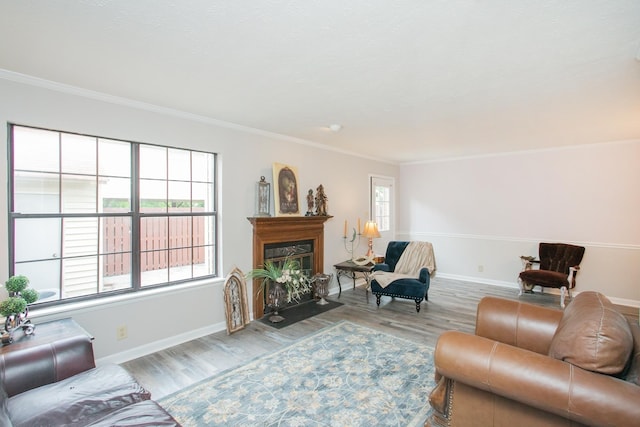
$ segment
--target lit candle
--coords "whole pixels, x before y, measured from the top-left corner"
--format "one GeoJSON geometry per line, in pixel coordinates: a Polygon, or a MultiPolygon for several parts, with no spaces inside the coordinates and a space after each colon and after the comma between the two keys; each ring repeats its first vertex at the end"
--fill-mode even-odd
{"type": "Polygon", "coordinates": [[[344,231],[343,235],[345,239],[347,236],[347,220],[345,220],[344,225],[344,231]]]}
{"type": "Polygon", "coordinates": [[[361,234],[361,225],[360,218],[358,218],[358,234],[361,234]]]}

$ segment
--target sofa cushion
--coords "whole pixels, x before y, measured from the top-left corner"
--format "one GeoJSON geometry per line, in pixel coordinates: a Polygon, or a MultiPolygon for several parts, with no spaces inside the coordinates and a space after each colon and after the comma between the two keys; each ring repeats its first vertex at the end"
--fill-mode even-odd
{"type": "Polygon", "coordinates": [[[4,387],[0,386],[0,427],[11,427],[12,423],[9,417],[7,405],[7,401],[8,399],[7,394],[4,389],[4,387]]]}
{"type": "Polygon", "coordinates": [[[111,427],[116,426],[120,427],[131,426],[138,426],[168,427],[181,426],[178,422],[159,405],[152,400],[148,400],[130,405],[108,414],[103,418],[91,423],[88,427],[111,427]]]}
{"type": "Polygon", "coordinates": [[[518,275],[523,281],[546,287],[560,288],[566,286],[569,288],[574,287],[567,280],[568,276],[567,274],[554,271],[533,269],[523,271],[518,275]]]}
{"type": "Polygon", "coordinates": [[[612,303],[602,294],[595,292],[588,291],[578,294],[564,311],[563,316],[552,340],[549,351],[549,356],[565,361],[586,370],[613,375],[618,374],[623,371],[630,357],[633,346],[633,338],[627,321],[623,315],[616,311],[612,303]]]}
{"type": "Polygon", "coordinates": [[[150,399],[150,394],[136,382],[134,378],[124,369],[117,365],[106,365],[80,373],[61,381],[43,386],[24,392],[8,399],[8,411],[14,426],[30,426],[28,427],[59,425],[72,426],[83,426],[100,419],[109,413],[129,405],[142,401],[150,399]]]}

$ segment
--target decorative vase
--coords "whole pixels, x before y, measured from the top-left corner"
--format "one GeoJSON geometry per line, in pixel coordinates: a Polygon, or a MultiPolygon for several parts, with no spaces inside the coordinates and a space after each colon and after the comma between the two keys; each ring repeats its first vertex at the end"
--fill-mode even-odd
{"type": "Polygon", "coordinates": [[[286,304],[287,300],[287,292],[283,286],[281,282],[271,282],[269,285],[268,299],[268,303],[269,307],[273,310],[273,314],[269,317],[269,321],[273,323],[278,323],[284,320],[284,317],[279,315],[279,310],[283,308],[286,304]]]}
{"type": "Polygon", "coordinates": [[[320,298],[317,304],[321,305],[325,305],[329,303],[325,298],[329,295],[329,284],[333,275],[327,274],[318,273],[313,277],[313,281],[315,285],[315,292],[319,299],[320,298]]]}

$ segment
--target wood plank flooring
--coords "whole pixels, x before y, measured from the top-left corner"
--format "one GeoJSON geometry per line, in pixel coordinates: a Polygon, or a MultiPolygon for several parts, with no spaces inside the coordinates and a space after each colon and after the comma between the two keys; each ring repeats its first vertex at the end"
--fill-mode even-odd
{"type": "Polygon", "coordinates": [[[150,391],[154,399],[158,399],[215,374],[240,365],[285,346],[300,338],[339,321],[345,320],[434,347],[439,335],[446,330],[474,331],[477,305],[482,297],[490,295],[552,307],[559,307],[559,296],[549,293],[525,294],[519,297],[517,289],[437,278],[431,281],[428,302],[423,302],[419,314],[415,309],[415,301],[382,297],[380,308],[376,306],[375,297],[369,294],[367,300],[364,287],[343,290],[341,297],[330,295],[329,299],[338,300],[345,305],[281,329],[277,329],[254,320],[245,328],[231,335],[223,331],[213,334],[140,358],[127,362],[122,365],[138,379],[142,385],[150,391]]]}

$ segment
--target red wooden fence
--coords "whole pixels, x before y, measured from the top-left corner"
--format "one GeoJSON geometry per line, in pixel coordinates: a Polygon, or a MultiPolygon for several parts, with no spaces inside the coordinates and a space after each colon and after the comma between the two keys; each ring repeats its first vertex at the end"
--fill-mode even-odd
{"type": "MultiPolygon", "coordinates": [[[[140,236],[141,266],[142,272],[203,263],[205,256],[205,251],[203,246],[205,242],[205,218],[198,216],[193,217],[167,217],[154,217],[144,218],[141,222],[140,236]]],[[[129,218],[117,217],[105,217],[103,222],[104,252],[104,277],[111,276],[129,274],[131,270],[131,241],[130,222],[129,218]]]]}

